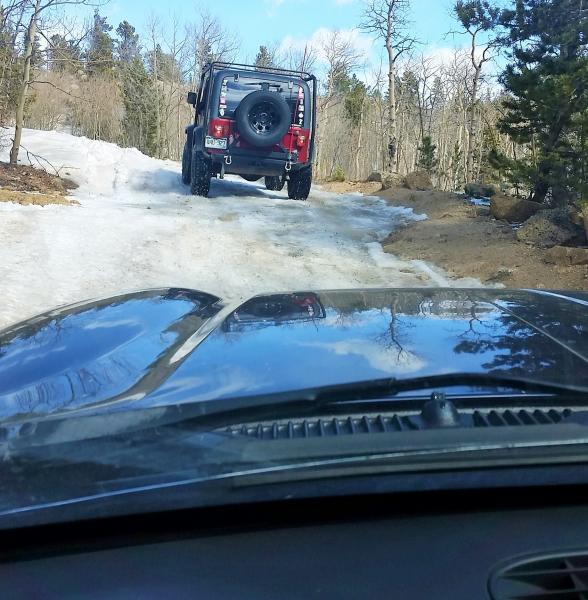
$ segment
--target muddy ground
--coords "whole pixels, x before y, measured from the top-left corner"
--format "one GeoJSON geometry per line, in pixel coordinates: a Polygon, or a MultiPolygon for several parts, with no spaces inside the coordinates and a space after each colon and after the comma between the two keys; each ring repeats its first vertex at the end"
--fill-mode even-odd
{"type": "Polygon", "coordinates": [[[50,204],[72,204],[77,203],[65,197],[78,186],[72,181],[30,166],[20,165],[13,165],[0,161],[0,202],[14,202],[24,205],[32,204],[44,206],[50,204]]]}
{"type": "Polygon", "coordinates": [[[588,290],[588,266],[556,266],[545,262],[545,250],[518,242],[514,230],[508,223],[496,220],[489,216],[480,216],[476,208],[468,203],[463,196],[439,191],[413,191],[403,188],[397,188],[381,191],[379,183],[365,183],[343,182],[322,184],[325,189],[341,193],[358,192],[380,196],[393,205],[410,207],[417,213],[426,214],[429,219],[411,223],[403,229],[397,229],[382,242],[385,251],[405,259],[419,259],[431,262],[459,277],[474,277],[488,284],[500,283],[507,287],[518,288],[532,287],[537,288],[588,290]]]}

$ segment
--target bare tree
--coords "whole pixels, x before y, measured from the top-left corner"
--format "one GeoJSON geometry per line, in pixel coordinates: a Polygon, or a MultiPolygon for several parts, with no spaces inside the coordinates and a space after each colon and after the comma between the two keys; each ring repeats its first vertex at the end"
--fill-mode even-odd
{"type": "Polygon", "coordinates": [[[277,53],[276,58],[276,63],[283,66],[286,68],[296,71],[312,72],[317,60],[317,50],[309,44],[306,44],[303,50],[296,49],[290,46],[285,52],[277,53]]]}
{"type": "Polygon", "coordinates": [[[70,5],[89,5],[88,0],[28,0],[22,4],[21,21],[28,19],[28,24],[26,28],[22,69],[20,81],[20,87],[17,98],[15,116],[15,131],[10,154],[10,164],[17,164],[22,135],[24,120],[24,112],[28,94],[32,82],[31,77],[31,67],[35,52],[35,40],[40,24],[41,14],[61,6],[70,5]]]}
{"type": "Polygon", "coordinates": [[[340,81],[342,77],[351,75],[349,74],[362,63],[363,57],[362,53],[358,51],[353,43],[345,33],[339,30],[334,30],[326,35],[321,44],[320,49],[327,64],[327,74],[324,92],[321,99],[322,108],[325,108],[337,100],[337,85],[340,81]]]}
{"type": "Polygon", "coordinates": [[[491,50],[496,47],[497,41],[495,37],[488,37],[488,33],[495,27],[500,10],[486,0],[457,0],[453,9],[455,16],[464,29],[461,33],[469,36],[470,40],[469,49],[469,54],[473,71],[468,88],[470,98],[469,102],[467,126],[468,134],[466,148],[466,179],[471,180],[474,175],[474,166],[476,150],[477,124],[477,105],[483,68],[485,64],[491,60],[491,50]]]}
{"type": "MultiPolygon", "coordinates": [[[[338,29],[328,33],[321,42],[319,50],[326,63],[327,69],[323,92],[320,98],[318,108],[319,113],[322,118],[318,132],[317,173],[325,166],[324,154],[321,155],[321,148],[331,136],[330,125],[330,116],[332,107],[340,102],[342,98],[339,88],[345,78],[350,76],[352,70],[358,67],[362,62],[363,57],[346,34],[338,29]]],[[[338,151],[336,148],[335,157],[328,172],[331,172],[335,164],[338,151]]]]}
{"type": "Polygon", "coordinates": [[[362,30],[375,35],[379,39],[383,41],[386,51],[388,62],[388,133],[389,165],[393,171],[397,167],[396,152],[397,138],[396,69],[397,62],[403,54],[412,50],[418,42],[408,31],[409,26],[408,13],[410,6],[410,0],[366,0],[363,16],[363,20],[360,26],[362,30]]]}
{"type": "Polygon", "coordinates": [[[159,40],[161,35],[160,30],[160,24],[158,19],[155,15],[151,15],[148,20],[148,33],[150,46],[151,60],[151,75],[155,91],[155,147],[155,155],[158,159],[161,155],[161,108],[160,95],[158,86],[159,72],[159,57],[160,53],[159,40]]]}
{"type": "Polygon", "coordinates": [[[236,34],[225,29],[217,18],[205,10],[200,12],[198,21],[194,24],[188,26],[187,35],[193,40],[192,57],[190,68],[192,87],[196,88],[203,70],[206,64],[213,61],[233,61],[240,48],[240,40],[236,34]]]}

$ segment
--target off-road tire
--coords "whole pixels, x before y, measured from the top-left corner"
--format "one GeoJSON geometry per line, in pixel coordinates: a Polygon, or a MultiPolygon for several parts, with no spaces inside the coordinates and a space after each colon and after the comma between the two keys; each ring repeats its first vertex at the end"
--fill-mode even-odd
{"type": "Polygon", "coordinates": [[[191,161],[190,150],[187,142],[185,142],[182,158],[182,174],[181,176],[183,184],[189,185],[191,180],[191,161]]]}
{"type": "Polygon", "coordinates": [[[190,188],[192,195],[207,197],[209,193],[212,173],[210,162],[206,159],[197,151],[193,151],[191,161],[191,171],[190,188]]]}
{"type": "Polygon", "coordinates": [[[265,176],[265,186],[267,190],[274,191],[280,191],[284,188],[285,182],[284,177],[278,176],[265,176]]]}
{"type": "Polygon", "coordinates": [[[285,99],[277,92],[258,90],[249,94],[242,99],[235,111],[235,123],[241,137],[248,143],[256,147],[267,147],[279,144],[290,128],[292,117],[291,111],[285,99]]]}
{"type": "Polygon", "coordinates": [[[288,198],[295,200],[307,200],[310,193],[312,180],[312,167],[310,166],[299,170],[290,172],[288,182],[288,198]]]}

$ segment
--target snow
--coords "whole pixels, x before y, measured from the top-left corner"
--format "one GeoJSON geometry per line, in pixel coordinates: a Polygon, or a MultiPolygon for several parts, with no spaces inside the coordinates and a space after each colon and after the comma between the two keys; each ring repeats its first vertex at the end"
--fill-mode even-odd
{"type": "Polygon", "coordinates": [[[491,203],[490,199],[481,197],[482,198],[472,197],[468,197],[470,203],[475,206],[486,207],[490,207],[491,203]]]}
{"type": "MultiPolygon", "coordinates": [[[[166,286],[182,286],[203,290],[230,300],[240,300],[257,293],[303,289],[375,287],[467,286],[480,284],[475,280],[453,280],[440,270],[420,261],[405,261],[383,252],[379,241],[393,229],[413,219],[427,218],[408,209],[389,206],[383,199],[355,194],[337,195],[315,187],[308,202],[289,201],[284,192],[268,192],[260,182],[252,185],[237,177],[213,182],[210,199],[192,197],[180,180],[180,164],[151,158],[134,149],[123,149],[113,144],[72,136],[64,132],[24,130],[23,143],[26,148],[43,157],[80,185],[73,195],[81,206],[25,206],[0,202],[0,279],[3,291],[0,301],[0,327],[62,304],[137,289],[166,286]]],[[[7,160],[8,150],[0,151],[0,159],[7,160]]]]}

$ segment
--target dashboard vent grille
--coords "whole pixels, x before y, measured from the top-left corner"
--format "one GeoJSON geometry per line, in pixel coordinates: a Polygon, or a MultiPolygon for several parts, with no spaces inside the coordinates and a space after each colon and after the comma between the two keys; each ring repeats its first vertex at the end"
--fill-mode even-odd
{"type": "Polygon", "coordinates": [[[260,439],[290,439],[320,437],[331,437],[341,435],[350,435],[360,433],[375,433],[394,432],[408,430],[416,430],[420,428],[417,422],[410,417],[397,415],[389,416],[370,416],[318,419],[293,420],[270,423],[246,424],[230,427],[226,430],[233,435],[253,437],[260,439]]]}
{"type": "MultiPolygon", "coordinates": [[[[428,429],[419,412],[414,414],[358,415],[341,417],[298,419],[258,423],[248,423],[231,426],[223,430],[233,436],[245,436],[263,440],[294,439],[374,433],[382,433],[428,429]]],[[[547,425],[559,423],[573,414],[570,409],[560,410],[532,410],[522,409],[520,410],[502,410],[478,411],[460,414],[460,423],[465,427],[488,428],[506,426],[547,425]]]]}
{"type": "Polygon", "coordinates": [[[514,562],[495,571],[491,577],[489,587],[493,600],[588,600],[588,551],[584,550],[562,554],[544,555],[531,557],[514,562]]]}
{"type": "Polygon", "coordinates": [[[474,427],[516,426],[550,424],[557,424],[572,414],[570,409],[559,410],[554,409],[546,410],[534,409],[536,410],[519,409],[521,410],[491,410],[487,412],[475,411],[472,416],[474,427]]]}

